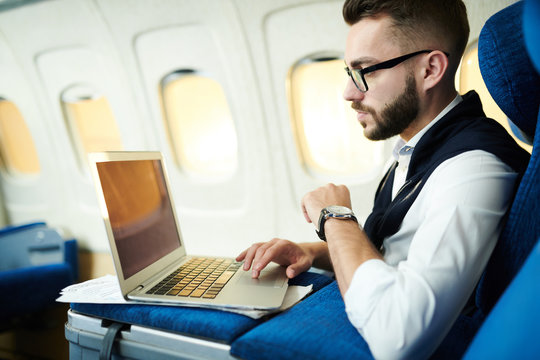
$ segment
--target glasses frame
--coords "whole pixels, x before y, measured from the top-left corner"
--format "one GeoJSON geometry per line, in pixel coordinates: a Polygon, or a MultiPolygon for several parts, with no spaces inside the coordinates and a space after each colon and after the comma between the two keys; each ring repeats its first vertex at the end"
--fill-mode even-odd
{"type": "MultiPolygon", "coordinates": [[[[368,85],[365,79],[364,75],[378,70],[384,69],[388,69],[394,67],[403,62],[415,56],[426,53],[430,53],[436,50],[428,50],[426,49],[407,54],[361,69],[350,69],[349,67],[345,67],[345,70],[350,78],[351,78],[357,89],[363,93],[368,91],[369,89],[368,85]],[[365,89],[362,89],[362,84],[365,89]],[[361,79],[361,83],[359,83],[361,79]]],[[[442,52],[448,57],[450,56],[447,52],[442,52]]]]}

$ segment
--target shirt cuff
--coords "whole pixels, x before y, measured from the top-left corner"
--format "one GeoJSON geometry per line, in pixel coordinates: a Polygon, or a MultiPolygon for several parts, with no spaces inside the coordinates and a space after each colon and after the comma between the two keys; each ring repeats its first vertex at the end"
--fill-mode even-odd
{"type": "Polygon", "coordinates": [[[345,294],[344,299],[347,316],[352,324],[360,331],[366,324],[378,303],[381,296],[395,281],[396,269],[388,265],[383,260],[373,259],[365,262],[357,268],[354,274],[348,290],[345,294]]]}

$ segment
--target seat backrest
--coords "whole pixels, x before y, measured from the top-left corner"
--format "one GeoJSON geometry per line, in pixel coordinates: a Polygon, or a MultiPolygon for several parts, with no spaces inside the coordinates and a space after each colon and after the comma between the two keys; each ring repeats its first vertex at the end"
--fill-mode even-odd
{"type": "Polygon", "coordinates": [[[12,270],[20,268],[65,262],[64,248],[64,241],[60,234],[54,229],[50,228],[44,223],[39,222],[17,226],[11,226],[0,229],[0,271],[12,270]]]}
{"type": "MultiPolygon", "coordinates": [[[[479,40],[479,59],[481,72],[487,87],[494,100],[510,119],[529,138],[533,139],[532,155],[527,169],[520,182],[516,196],[511,206],[505,227],[479,284],[476,295],[477,305],[484,314],[488,314],[504,290],[512,280],[540,237],[540,126],[537,126],[540,101],[540,77],[530,58],[525,45],[523,26],[523,12],[524,2],[518,2],[502,10],[490,18],[483,27],[479,40]]],[[[536,29],[532,33],[532,39],[526,44],[538,53],[538,36],[540,30],[536,29]]],[[[540,15],[534,22],[537,29],[540,15]]],[[[538,0],[532,0],[531,3],[538,5],[538,0]]]]}
{"type": "Polygon", "coordinates": [[[463,359],[534,359],[540,356],[540,343],[537,338],[540,331],[540,285],[538,278],[540,271],[540,242],[538,242],[521,269],[501,297],[485,321],[473,340],[463,359]]]}

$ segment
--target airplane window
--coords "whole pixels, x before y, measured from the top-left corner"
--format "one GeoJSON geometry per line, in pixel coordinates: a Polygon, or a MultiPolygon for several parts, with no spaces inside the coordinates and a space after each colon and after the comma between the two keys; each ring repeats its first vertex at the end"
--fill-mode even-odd
{"type": "Polygon", "coordinates": [[[380,144],[369,140],[364,137],[362,127],[356,122],[356,114],[342,97],[347,79],[343,60],[336,57],[304,58],[290,69],[288,79],[288,98],[292,127],[295,135],[300,158],[307,170],[313,175],[326,175],[355,176],[367,174],[377,168],[382,160],[380,144]]]}
{"type": "Polygon", "coordinates": [[[179,166],[185,171],[191,175],[207,177],[213,179],[226,177],[233,174],[237,166],[237,141],[236,130],[224,91],[218,82],[193,70],[179,70],[168,75],[162,80],[161,88],[164,116],[172,148],[179,166]]]}
{"type": "Polygon", "coordinates": [[[88,85],[75,85],[64,91],[61,96],[61,103],[66,123],[69,130],[74,147],[79,156],[80,162],[83,167],[87,164],[87,153],[103,151],[123,150],[123,146],[118,127],[107,99],[92,87],[88,85]]]}
{"type": "Polygon", "coordinates": [[[478,42],[474,41],[466,50],[461,64],[459,88],[461,93],[463,94],[470,90],[474,89],[479,95],[481,99],[484,111],[487,116],[496,120],[503,125],[506,129],[523,148],[530,152],[532,151],[532,147],[518,139],[511,130],[507,117],[504,113],[498,106],[492,98],[485,84],[481,75],[478,58],[478,42]]]}
{"type": "Polygon", "coordinates": [[[20,111],[14,103],[1,97],[0,98],[0,156],[4,169],[13,174],[37,174],[41,171],[38,157],[34,142],[28,128],[20,111]]]}

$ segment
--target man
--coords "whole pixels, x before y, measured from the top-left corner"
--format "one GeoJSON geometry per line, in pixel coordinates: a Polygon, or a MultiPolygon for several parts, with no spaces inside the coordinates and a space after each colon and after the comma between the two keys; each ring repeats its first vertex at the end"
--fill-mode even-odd
{"type": "Polygon", "coordinates": [[[272,261],[287,267],[287,276],[291,278],[313,266],[333,269],[351,322],[365,339],[376,358],[425,358],[434,351],[466,304],[492,252],[502,225],[502,220],[513,196],[516,180],[527,164],[528,157],[498,124],[484,117],[478,96],[473,92],[460,96],[454,88],[454,77],[468,40],[469,29],[465,6],[461,0],[346,0],[343,10],[345,21],[351,26],[346,43],[345,60],[350,78],[343,97],[351,102],[366,137],[375,141],[399,135],[394,154],[396,161],[382,180],[377,193],[373,210],[363,227],[358,225],[352,212],[349,191],[345,186],[327,185],[305,195],[301,202],[306,221],[319,224],[319,236],[327,241],[298,244],[281,239],[255,244],[237,257],[238,262],[244,260],[244,270],[252,269],[253,277],[258,277],[261,270],[272,261]]]}

